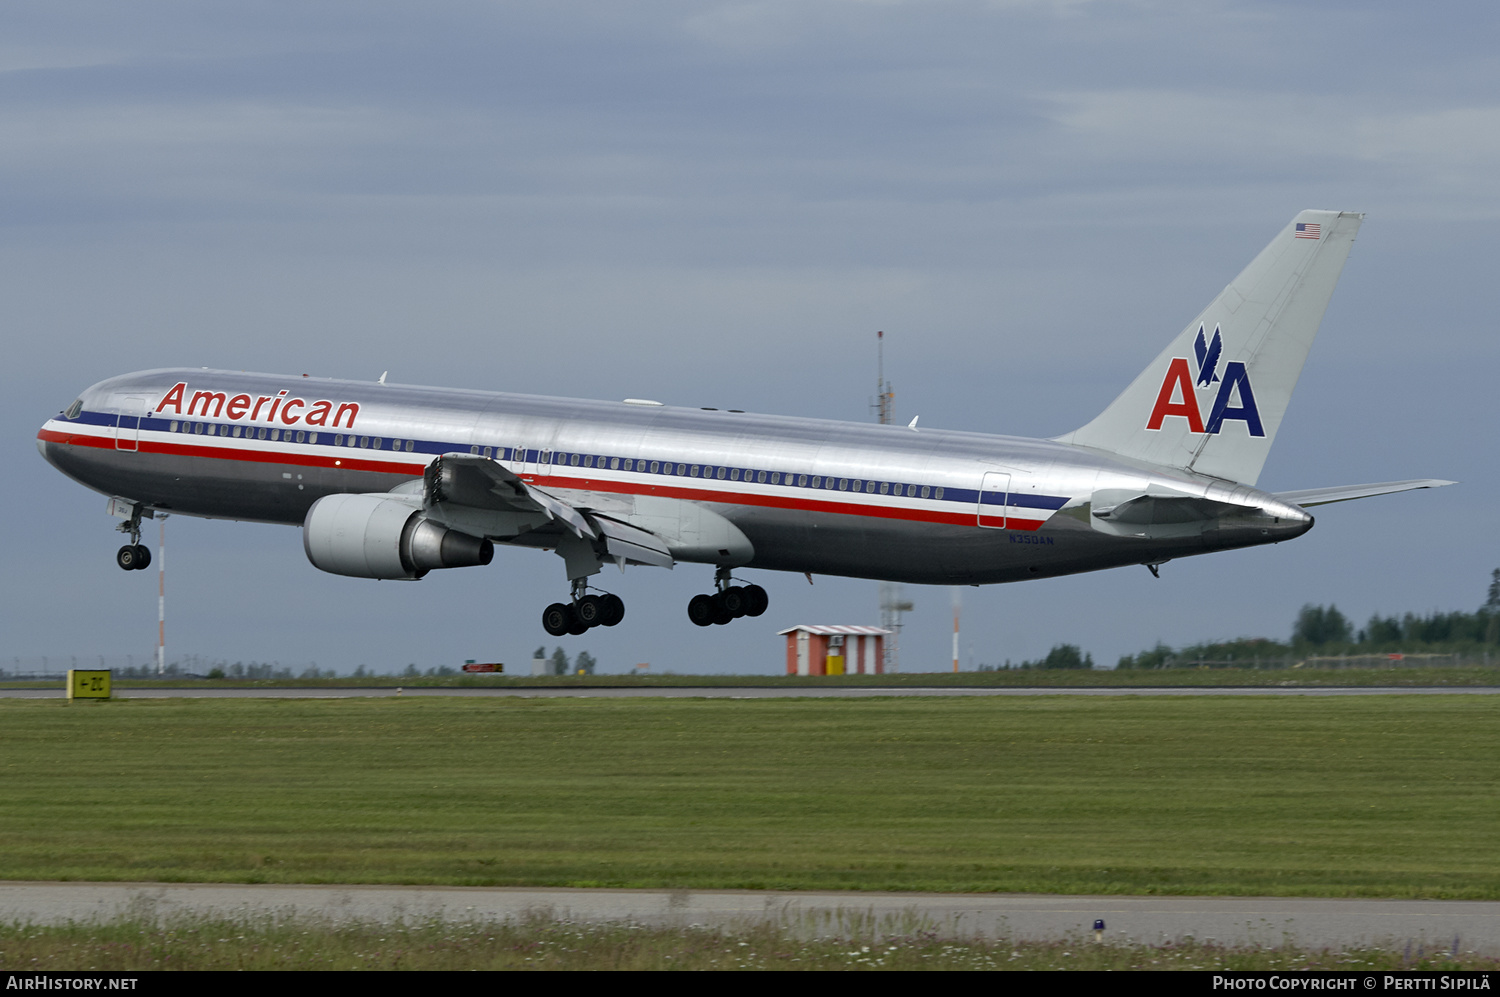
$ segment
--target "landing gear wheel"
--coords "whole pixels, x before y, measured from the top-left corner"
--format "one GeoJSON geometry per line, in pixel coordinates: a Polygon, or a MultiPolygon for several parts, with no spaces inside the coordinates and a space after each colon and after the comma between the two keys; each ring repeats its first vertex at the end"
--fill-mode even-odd
{"type": "Polygon", "coordinates": [[[603,624],[604,618],[604,602],[601,597],[593,595],[587,595],[578,600],[574,606],[574,610],[580,623],[587,629],[603,624]]]}
{"type": "Polygon", "coordinates": [[[138,557],[139,545],[126,545],[118,549],[117,556],[117,563],[120,568],[127,571],[134,570],[137,566],[136,561],[138,557]]]}
{"type": "Polygon", "coordinates": [[[151,556],[149,548],[144,545],[135,545],[134,548],[136,555],[135,562],[133,566],[136,570],[143,570],[149,567],[151,560],[151,556]]]}
{"type": "Polygon", "coordinates": [[[625,606],[621,598],[613,594],[608,594],[602,597],[603,613],[601,620],[602,626],[613,627],[623,620],[625,613],[625,606]]]}
{"type": "Polygon", "coordinates": [[[732,618],[739,618],[748,614],[749,602],[746,593],[746,589],[740,586],[731,586],[723,591],[720,597],[724,606],[729,612],[732,618]]]}
{"type": "Polygon", "coordinates": [[[568,631],[569,634],[577,636],[585,633],[590,629],[590,625],[582,620],[578,612],[576,604],[571,608],[572,616],[572,624],[568,631]]]}
{"type": "Polygon", "coordinates": [[[542,617],[543,626],[547,633],[553,636],[562,636],[570,633],[574,622],[574,613],[572,607],[566,604],[555,603],[548,606],[544,611],[542,617]]]}
{"type": "Polygon", "coordinates": [[[688,614],[691,622],[700,627],[705,627],[713,624],[717,615],[713,597],[705,594],[700,594],[693,597],[688,604],[688,614]]]}
{"type": "Polygon", "coordinates": [[[744,588],[747,604],[745,615],[753,617],[759,617],[768,609],[769,600],[768,595],[764,589],[757,585],[751,585],[744,588]]]}
{"type": "Polygon", "coordinates": [[[723,593],[716,593],[711,599],[714,615],[712,622],[717,625],[724,625],[729,623],[734,619],[734,615],[726,605],[723,593]]]}

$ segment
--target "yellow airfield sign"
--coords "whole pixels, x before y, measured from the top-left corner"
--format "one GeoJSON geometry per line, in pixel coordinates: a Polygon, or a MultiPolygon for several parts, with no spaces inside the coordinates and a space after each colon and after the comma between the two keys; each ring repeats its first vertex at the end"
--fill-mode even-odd
{"type": "Polygon", "coordinates": [[[67,695],[69,699],[109,699],[111,692],[111,670],[88,670],[70,669],[67,674],[67,695]]]}

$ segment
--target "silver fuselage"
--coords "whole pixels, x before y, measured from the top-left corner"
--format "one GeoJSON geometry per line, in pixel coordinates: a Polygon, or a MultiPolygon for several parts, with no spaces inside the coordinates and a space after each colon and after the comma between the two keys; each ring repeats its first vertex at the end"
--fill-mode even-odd
{"type": "MultiPolygon", "coordinates": [[[[66,474],[98,492],[172,514],[301,525],[313,501],[330,494],[385,492],[419,477],[434,458],[453,452],[491,457],[526,481],[581,509],[630,510],[632,503],[663,499],[700,505],[733,523],[754,546],[749,567],[920,583],[981,584],[1053,576],[1291,539],[1313,525],[1307,512],[1254,488],[1046,440],[694,409],[198,369],[139,371],[87,388],[73,408],[48,421],[38,435],[43,456],[66,474]],[[1109,531],[1089,515],[1093,495],[1164,489],[1234,506],[1242,512],[1185,530],[1109,531]]],[[[492,536],[496,542],[547,547],[546,536],[492,536]]]]}

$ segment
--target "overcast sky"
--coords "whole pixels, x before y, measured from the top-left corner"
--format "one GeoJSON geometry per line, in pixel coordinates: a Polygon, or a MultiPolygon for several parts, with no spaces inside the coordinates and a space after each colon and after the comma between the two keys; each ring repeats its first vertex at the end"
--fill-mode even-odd
{"type": "MultiPolygon", "coordinates": [[[[120,573],[104,498],[57,474],[35,451],[36,428],[92,382],[134,369],[191,365],[507,390],[867,420],[875,378],[874,331],[884,329],[898,417],[931,426],[1030,436],[1059,435],[1093,418],[1300,208],[1369,212],[1261,480],[1271,490],[1431,476],[1461,479],[1456,487],[1321,508],[1315,531],[1291,544],[1169,563],[1155,581],[1141,568],[964,591],[964,664],[1034,658],[1067,640],[1107,663],[1154,643],[1285,634],[1303,602],[1333,602],[1361,623],[1373,612],[1475,608],[1497,564],[1494,310],[1500,205],[1500,53],[1494,4],[1146,2],[377,3],[17,3],[0,10],[0,294],[6,349],[0,371],[0,441],[8,460],[0,665],[153,653],[157,572],[120,573]]],[[[489,568],[436,572],[416,586],[330,577],[307,564],[297,529],[178,518],[169,520],[169,654],[383,669],[501,659],[515,668],[546,638],[539,611],[567,591],[558,557],[502,547],[489,568]]],[[[709,587],[710,568],[687,565],[602,576],[629,604],[623,625],[562,642],[595,654],[604,670],[775,672],[785,665],[776,629],[804,622],[876,623],[876,583],[748,572],[772,594],[766,616],[700,631],[685,619],[687,597],[709,587]]],[[[904,667],[948,667],[951,590],[911,586],[904,667]]]]}

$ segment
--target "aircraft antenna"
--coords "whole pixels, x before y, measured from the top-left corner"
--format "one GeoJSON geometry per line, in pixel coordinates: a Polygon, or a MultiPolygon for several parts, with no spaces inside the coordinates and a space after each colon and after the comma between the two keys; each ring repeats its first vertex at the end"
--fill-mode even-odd
{"type": "MultiPolygon", "coordinates": [[[[884,672],[894,673],[899,671],[899,638],[902,627],[902,614],[915,608],[913,603],[904,599],[900,584],[882,581],[879,585],[879,603],[881,627],[891,632],[884,644],[882,668],[884,672]]],[[[894,415],[893,401],[894,393],[883,372],[883,331],[877,331],[877,397],[873,406],[880,424],[887,425],[892,422],[894,415]]]]}

